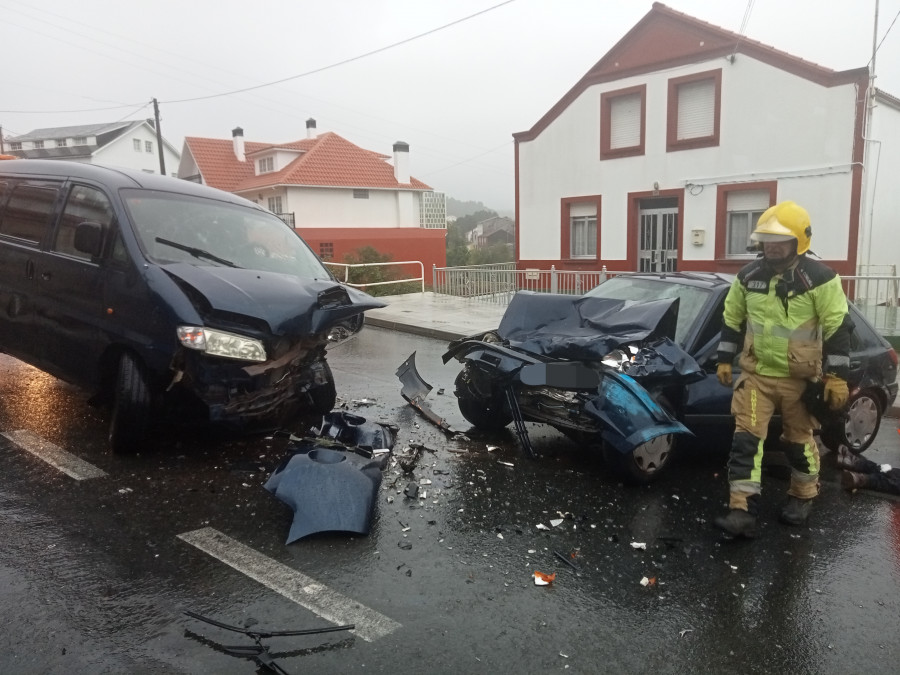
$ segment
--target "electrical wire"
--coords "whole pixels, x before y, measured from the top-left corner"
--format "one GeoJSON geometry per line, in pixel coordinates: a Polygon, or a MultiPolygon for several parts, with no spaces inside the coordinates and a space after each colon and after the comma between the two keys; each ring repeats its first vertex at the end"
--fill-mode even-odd
{"type": "Polygon", "coordinates": [[[874,60],[875,56],[887,37],[894,25],[900,15],[900,11],[899,9],[887,30],[873,52],[872,56],[867,64],[867,65],[871,65],[872,61],[874,60]]]}
{"type": "Polygon", "coordinates": [[[351,58],[296,75],[274,81],[236,90],[205,96],[184,99],[161,101],[160,103],[170,104],[191,102],[212,99],[255,90],[279,84],[322,72],[331,69],[374,55],[405,44],[448,28],[504,6],[516,0],[505,0],[505,1],[470,15],[425,32],[351,58]]]}

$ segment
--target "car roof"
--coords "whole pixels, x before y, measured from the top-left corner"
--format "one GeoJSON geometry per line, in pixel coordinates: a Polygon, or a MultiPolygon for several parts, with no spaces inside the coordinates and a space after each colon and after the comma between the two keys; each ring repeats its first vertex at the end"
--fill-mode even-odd
{"type": "Polygon", "coordinates": [[[733,274],[706,272],[635,272],[617,274],[614,278],[622,277],[627,278],[640,278],[663,282],[694,286],[712,289],[723,286],[730,286],[735,278],[733,274]]]}
{"type": "Polygon", "coordinates": [[[228,192],[182,179],[130,169],[61,160],[16,159],[0,162],[0,173],[34,177],[46,177],[82,179],[95,181],[115,190],[123,188],[138,188],[171,192],[208,198],[261,209],[256,203],[228,192]]]}

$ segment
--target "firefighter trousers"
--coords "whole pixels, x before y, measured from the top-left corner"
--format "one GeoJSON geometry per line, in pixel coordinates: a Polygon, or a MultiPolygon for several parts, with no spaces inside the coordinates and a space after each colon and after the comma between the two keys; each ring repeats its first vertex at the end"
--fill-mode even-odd
{"type": "Polygon", "coordinates": [[[820,464],[818,448],[812,432],[819,425],[803,403],[802,397],[807,385],[806,380],[763,376],[753,373],[742,373],[735,384],[731,410],[736,426],[728,466],[732,508],[748,509],[747,497],[760,493],[763,447],[771,418],[776,412],[781,412],[782,428],[780,444],[791,467],[791,479],[788,494],[801,499],[810,499],[818,494],[818,479],[820,464]]]}

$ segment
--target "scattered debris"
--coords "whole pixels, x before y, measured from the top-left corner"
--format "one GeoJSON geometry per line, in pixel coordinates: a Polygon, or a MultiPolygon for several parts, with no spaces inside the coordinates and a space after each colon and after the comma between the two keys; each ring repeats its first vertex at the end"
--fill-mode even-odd
{"type": "Polygon", "coordinates": [[[415,361],[415,351],[398,367],[396,373],[402,384],[401,394],[405,400],[426,418],[451,437],[457,434],[444,419],[436,413],[425,403],[425,399],[432,390],[432,386],[423,380],[416,370],[415,361]]]}
{"type": "Polygon", "coordinates": [[[647,546],[646,547],[646,543],[640,542],[631,542],[631,547],[635,549],[646,550],[647,546]]]}
{"type": "Polygon", "coordinates": [[[683,638],[687,633],[692,632],[693,632],[693,629],[684,629],[680,631],[680,637],[682,637],[683,638]]]}
{"type": "Polygon", "coordinates": [[[645,576],[641,579],[640,584],[645,587],[651,587],[655,586],[656,582],[656,577],[651,577],[649,578],[645,576]]]}
{"type": "Polygon", "coordinates": [[[544,586],[552,584],[556,577],[556,573],[549,574],[538,571],[535,571],[533,575],[535,585],[544,586]]]}
{"type": "Polygon", "coordinates": [[[405,496],[410,499],[414,499],[418,498],[419,491],[419,487],[418,483],[414,482],[410,482],[406,487],[404,491],[405,496]]]}
{"type": "Polygon", "coordinates": [[[509,467],[514,468],[515,465],[513,463],[504,461],[499,461],[496,463],[509,467]]]}
{"type": "Polygon", "coordinates": [[[535,527],[539,530],[543,530],[547,531],[551,529],[542,523],[538,523],[535,527]]]}
{"type": "Polygon", "coordinates": [[[376,403],[375,399],[363,398],[361,399],[357,399],[351,400],[351,404],[357,407],[366,407],[374,405],[376,403]]]}
{"type": "Polygon", "coordinates": [[[560,525],[564,522],[563,519],[551,519],[549,522],[552,527],[556,527],[560,525]]]}
{"type": "Polygon", "coordinates": [[[580,567],[571,560],[570,557],[565,555],[559,551],[555,550],[553,552],[556,557],[564,563],[569,566],[579,574],[581,570],[580,567]]]}

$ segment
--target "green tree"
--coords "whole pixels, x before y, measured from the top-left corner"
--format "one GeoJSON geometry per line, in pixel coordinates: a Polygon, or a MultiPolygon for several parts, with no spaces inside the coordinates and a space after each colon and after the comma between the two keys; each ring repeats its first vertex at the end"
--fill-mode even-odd
{"type": "Polygon", "coordinates": [[[454,223],[449,223],[446,240],[446,256],[447,266],[462,266],[468,264],[469,254],[465,237],[465,231],[454,223]]]}
{"type": "Polygon", "coordinates": [[[513,245],[509,244],[499,243],[471,251],[469,255],[469,264],[477,265],[493,263],[510,262],[514,261],[514,254],[513,245]]]}

